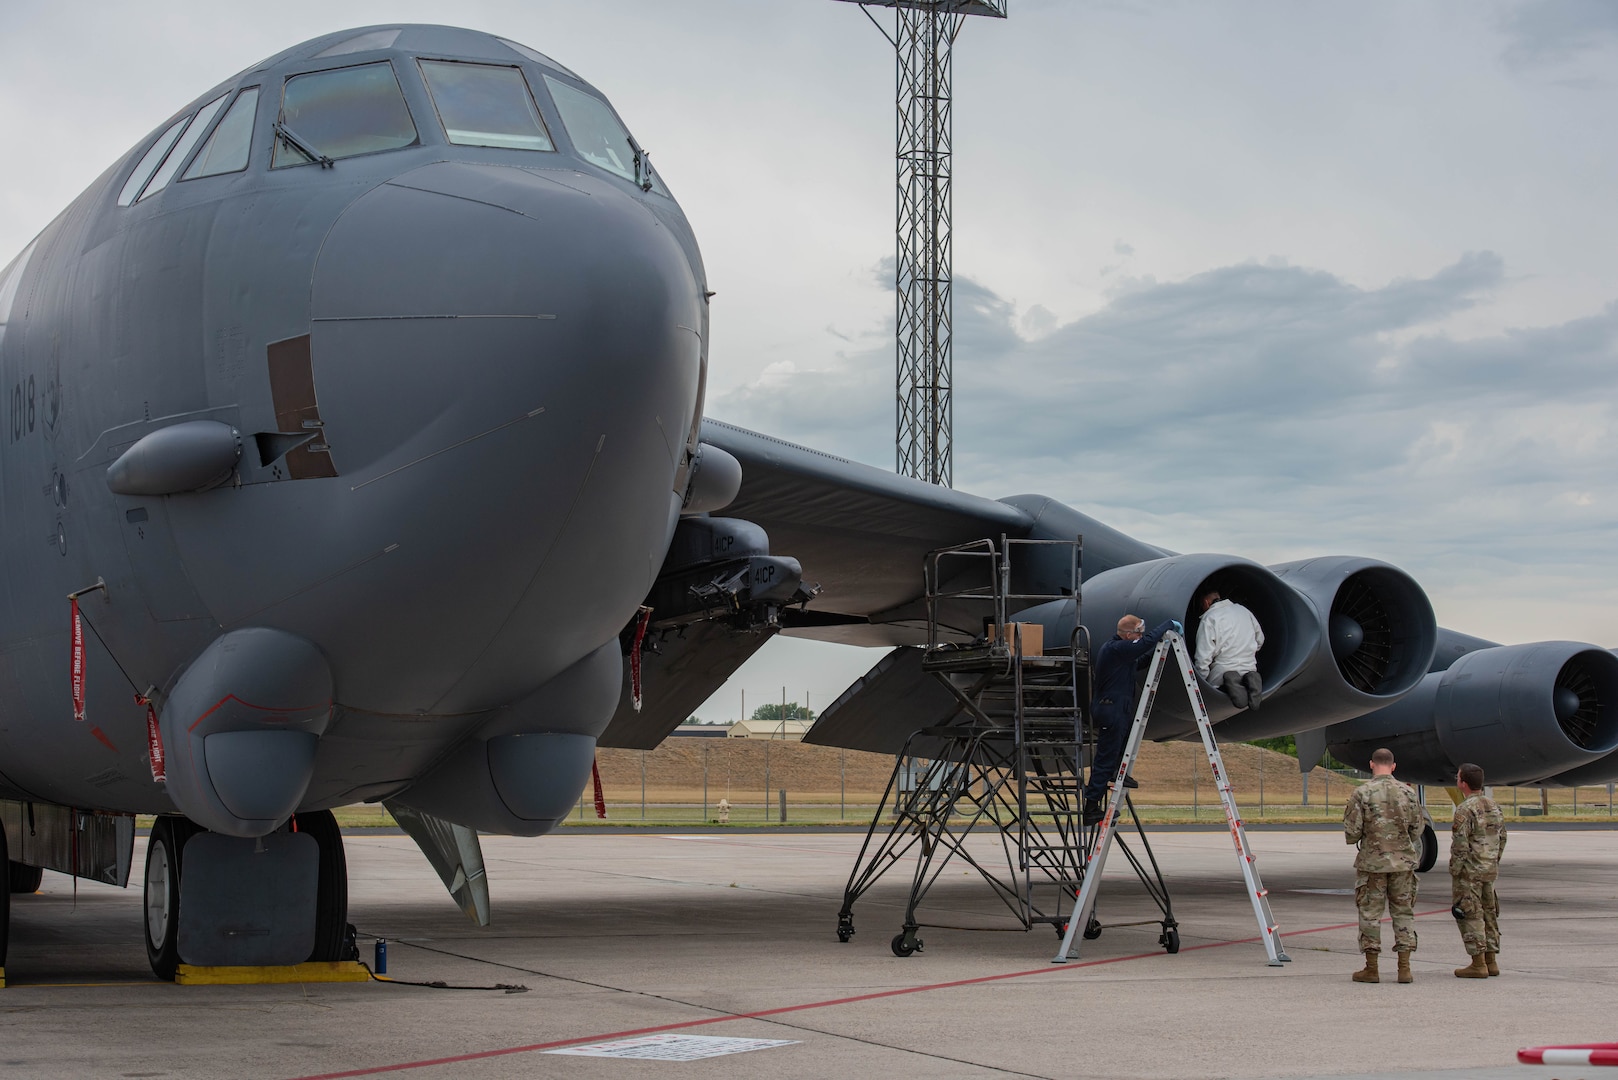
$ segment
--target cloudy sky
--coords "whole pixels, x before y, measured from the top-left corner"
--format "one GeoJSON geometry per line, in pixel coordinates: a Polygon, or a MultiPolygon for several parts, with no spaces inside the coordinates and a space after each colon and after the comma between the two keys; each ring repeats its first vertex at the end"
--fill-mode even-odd
{"type": "MultiPolygon", "coordinates": [[[[1046,492],[1164,547],[1234,552],[1269,562],[1338,551],[1381,557],[1409,569],[1428,589],[1443,624],[1509,642],[1564,636],[1618,646],[1618,436],[1613,417],[1618,381],[1618,5],[1601,0],[1334,3],[1012,0],[1008,21],[971,20],[955,51],[956,486],[986,495],[1046,492]]],[[[547,52],[602,88],[648,149],[697,228],[715,290],[710,414],[887,468],[893,464],[893,61],[890,47],[855,6],[830,0],[568,0],[96,4],[8,0],[0,17],[0,259],[3,263],[117,156],[204,88],[292,43],[342,27],[394,21],[450,22],[495,31],[547,52]]],[[[781,694],[820,707],[875,654],[801,645],[772,645],[703,711],[717,719],[781,694]]]]}

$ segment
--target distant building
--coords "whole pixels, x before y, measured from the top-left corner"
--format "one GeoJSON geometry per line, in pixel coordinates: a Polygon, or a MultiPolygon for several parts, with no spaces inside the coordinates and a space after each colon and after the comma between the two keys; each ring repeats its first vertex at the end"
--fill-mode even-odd
{"type": "Polygon", "coordinates": [[[800,719],[774,720],[747,719],[734,723],[729,730],[729,738],[772,739],[791,741],[802,741],[805,734],[812,725],[813,721],[800,719]]]}
{"type": "Polygon", "coordinates": [[[687,723],[679,726],[671,733],[675,736],[692,737],[723,738],[730,732],[730,725],[716,723],[712,724],[691,724],[687,723]]]}

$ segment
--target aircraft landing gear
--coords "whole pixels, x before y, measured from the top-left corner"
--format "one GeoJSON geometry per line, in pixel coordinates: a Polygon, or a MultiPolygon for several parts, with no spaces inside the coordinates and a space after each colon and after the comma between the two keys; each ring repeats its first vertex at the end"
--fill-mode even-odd
{"type": "Polygon", "coordinates": [[[1431,823],[1423,826],[1421,842],[1421,854],[1416,870],[1421,873],[1425,873],[1431,870],[1436,863],[1438,855],[1438,843],[1435,831],[1431,823]]]}
{"type": "MultiPolygon", "coordinates": [[[[0,969],[4,968],[9,932],[9,908],[10,900],[9,889],[0,890],[0,969]]],[[[7,841],[4,827],[0,825],[0,864],[9,866],[7,841]]]]}
{"type": "Polygon", "coordinates": [[[8,868],[7,892],[14,894],[32,894],[40,889],[43,879],[43,868],[9,861],[8,868]]]}
{"type": "Polygon", "coordinates": [[[186,841],[201,830],[186,818],[165,814],[155,820],[148,841],[144,879],[145,939],[149,964],[157,978],[167,981],[174,980],[180,960],[178,949],[182,856],[186,841]]]}
{"type": "Polygon", "coordinates": [[[315,944],[309,959],[313,961],[334,961],[351,959],[347,945],[347,884],[346,859],[340,830],[330,810],[296,814],[294,819],[298,831],[309,835],[319,845],[319,864],[315,919],[315,944]]]}
{"type": "Polygon", "coordinates": [[[157,978],[173,981],[180,963],[270,965],[357,958],[347,923],[347,870],[341,833],[330,810],[299,813],[287,827],[256,842],[209,833],[181,816],[162,816],[154,824],[148,844],[145,874],[145,936],[149,962],[157,978]],[[228,907],[238,919],[261,929],[241,946],[208,922],[209,912],[228,907]],[[268,877],[239,895],[233,895],[233,877],[256,874],[257,858],[276,859],[291,841],[301,845],[305,855],[269,864],[268,877]],[[186,917],[188,949],[200,950],[201,957],[181,957],[182,887],[189,861],[200,878],[193,882],[193,901],[203,905],[186,917]],[[187,842],[200,834],[208,841],[187,853],[187,842]],[[266,844],[272,851],[259,855],[249,854],[266,844]],[[306,862],[312,840],[316,858],[306,862]],[[300,940],[306,944],[289,952],[289,946],[300,940]],[[262,950],[237,955],[239,948],[262,950]],[[287,836],[292,830],[306,838],[287,836]]]}

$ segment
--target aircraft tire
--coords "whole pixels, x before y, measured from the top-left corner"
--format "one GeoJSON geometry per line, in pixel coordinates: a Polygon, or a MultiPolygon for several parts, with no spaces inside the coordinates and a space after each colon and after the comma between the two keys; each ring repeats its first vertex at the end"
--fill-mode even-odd
{"type": "Polygon", "coordinates": [[[41,868],[15,862],[8,862],[7,892],[14,894],[30,894],[38,891],[42,883],[44,870],[41,868]]]}
{"type": "Polygon", "coordinates": [[[174,815],[162,815],[155,820],[149,836],[144,877],[144,934],[149,964],[159,980],[174,981],[179,963],[178,938],[183,848],[190,837],[202,830],[187,819],[174,815]]]}
{"type": "MultiPolygon", "coordinates": [[[[6,956],[9,933],[9,912],[10,900],[9,889],[0,889],[0,970],[4,967],[6,956]]],[[[5,862],[9,866],[7,841],[4,827],[0,824],[0,860],[5,862]]]]}
{"type": "Polygon", "coordinates": [[[332,813],[327,810],[296,814],[295,818],[297,830],[313,837],[319,847],[319,864],[316,907],[315,942],[310,961],[326,962],[353,959],[346,944],[348,894],[346,860],[341,833],[332,813]]]}
{"type": "Polygon", "coordinates": [[[1438,855],[1438,843],[1436,833],[1430,824],[1423,827],[1421,843],[1421,853],[1416,872],[1425,873],[1431,870],[1436,863],[1438,855]]]}

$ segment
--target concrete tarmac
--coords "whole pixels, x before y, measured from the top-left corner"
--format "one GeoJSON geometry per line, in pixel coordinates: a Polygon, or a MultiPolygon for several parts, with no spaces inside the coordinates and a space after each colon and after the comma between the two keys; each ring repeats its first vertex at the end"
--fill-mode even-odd
{"type": "MultiPolygon", "coordinates": [[[[481,930],[462,917],[408,837],[350,833],[351,916],[370,960],[373,936],[387,937],[393,978],[471,987],[521,983],[526,993],[369,983],[193,988],[152,981],[143,955],[141,891],[83,883],[48,873],[41,894],[14,897],[8,989],[0,990],[0,1077],[30,1077],[624,1077],[1029,1076],[1059,1078],[1321,1077],[1592,1078],[1613,1070],[1516,1066],[1518,1047],[1618,1040],[1618,830],[1514,829],[1502,882],[1502,978],[1477,981],[1452,977],[1466,956],[1451,917],[1444,863],[1422,879],[1414,985],[1358,985],[1350,850],[1331,831],[1255,831],[1250,834],[1292,964],[1269,968],[1226,832],[1156,831],[1154,845],[1170,887],[1183,949],[1166,956],[1155,925],[1107,928],[1069,965],[1052,965],[1056,934],[923,929],[924,951],[901,960],[888,947],[902,920],[909,868],[901,865],[855,905],[856,937],[839,944],[835,919],[861,832],[570,833],[534,840],[484,837],[495,923],[481,930]],[[546,1053],[634,1033],[790,1041],[784,1045],[687,1062],[629,1061],[546,1053]]],[[[951,865],[922,911],[923,922],[1006,927],[1005,911],[973,873],[951,865]]],[[[1103,923],[1155,918],[1156,910],[1116,853],[1099,899],[1103,923]]]]}

